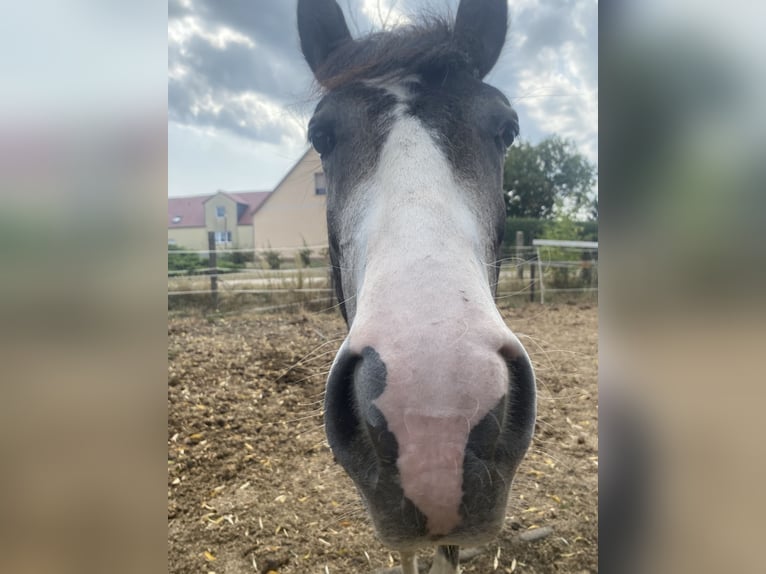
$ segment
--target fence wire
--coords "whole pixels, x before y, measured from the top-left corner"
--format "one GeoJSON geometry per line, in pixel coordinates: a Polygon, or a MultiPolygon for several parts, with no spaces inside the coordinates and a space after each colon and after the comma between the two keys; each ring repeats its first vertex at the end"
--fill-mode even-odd
{"type": "MultiPolygon", "coordinates": [[[[296,253],[278,259],[276,263],[251,250],[235,249],[216,249],[216,266],[212,268],[207,260],[211,250],[168,250],[168,308],[190,305],[245,305],[264,311],[290,308],[295,306],[320,304],[327,307],[336,305],[329,262],[325,257],[312,256],[307,266],[296,253]],[[173,269],[179,255],[185,256],[189,268],[173,269]]],[[[593,297],[598,292],[598,247],[570,247],[563,241],[564,245],[527,246],[506,249],[499,261],[486,265],[497,269],[496,299],[500,302],[524,301],[555,302],[558,296],[580,295],[593,297]]],[[[313,246],[312,253],[327,253],[326,246],[313,246]]]]}

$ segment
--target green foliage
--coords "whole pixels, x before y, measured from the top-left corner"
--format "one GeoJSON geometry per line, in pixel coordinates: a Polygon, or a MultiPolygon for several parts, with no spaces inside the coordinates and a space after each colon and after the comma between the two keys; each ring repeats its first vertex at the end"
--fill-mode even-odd
{"type": "Polygon", "coordinates": [[[245,264],[235,257],[238,254],[222,254],[217,257],[217,266],[219,270],[234,271],[239,270],[245,267],[245,264]]]}
{"type": "Polygon", "coordinates": [[[302,241],[303,243],[303,248],[298,252],[300,259],[301,264],[302,263],[303,267],[309,267],[311,263],[311,257],[312,251],[308,246],[304,237],[302,241]]]}
{"type": "Polygon", "coordinates": [[[598,221],[577,221],[575,225],[569,228],[565,228],[561,226],[556,226],[556,221],[532,218],[519,218],[509,217],[506,221],[504,240],[504,245],[509,248],[515,246],[515,236],[517,231],[522,231],[524,235],[524,245],[531,246],[533,239],[552,238],[571,239],[589,241],[598,241],[598,221]],[[570,231],[577,234],[565,237],[561,235],[570,231]],[[548,235],[549,232],[557,234],[556,236],[548,235]]]}
{"type": "Polygon", "coordinates": [[[253,263],[255,260],[255,256],[253,251],[239,251],[230,254],[231,262],[236,265],[244,267],[246,263],[253,263]]]}
{"type": "MultiPolygon", "coordinates": [[[[579,262],[579,265],[567,266],[557,266],[552,268],[550,286],[554,288],[566,288],[588,286],[592,285],[594,280],[594,270],[592,264],[592,255],[589,251],[568,249],[557,247],[547,247],[541,249],[541,257],[544,261],[565,262],[579,262]]],[[[542,238],[548,239],[575,240],[595,240],[586,237],[585,224],[592,228],[595,223],[595,232],[597,236],[597,222],[582,222],[576,221],[567,214],[562,213],[554,219],[546,222],[544,226],[542,238]]]]}
{"type": "Polygon", "coordinates": [[[263,252],[262,256],[265,263],[269,269],[276,270],[280,269],[282,260],[280,253],[272,248],[270,244],[268,250],[263,252]]]}
{"type": "Polygon", "coordinates": [[[553,135],[536,145],[525,142],[510,148],[505,160],[504,171],[504,187],[507,214],[512,217],[548,219],[554,215],[557,206],[565,206],[569,212],[576,212],[590,202],[596,178],[596,167],[578,152],[573,142],[553,135]]]}
{"type": "Polygon", "coordinates": [[[188,274],[194,274],[198,269],[207,267],[208,263],[208,259],[200,258],[196,253],[175,253],[173,252],[186,251],[185,247],[173,245],[168,245],[168,271],[187,271],[188,274]]]}
{"type": "Polygon", "coordinates": [[[577,239],[585,241],[598,241],[598,220],[588,220],[590,221],[579,222],[578,225],[580,229],[580,234],[577,239]]]}
{"type": "Polygon", "coordinates": [[[551,239],[557,239],[566,240],[579,239],[583,233],[582,223],[576,221],[566,214],[562,214],[554,219],[545,222],[543,228],[543,236],[540,238],[551,239]]]}
{"type": "MultiPolygon", "coordinates": [[[[201,274],[210,264],[208,257],[203,258],[195,253],[176,253],[188,250],[184,246],[168,245],[168,271],[185,271],[190,275],[201,274]]],[[[247,262],[254,261],[254,254],[251,252],[228,253],[224,252],[218,252],[216,259],[216,264],[220,272],[225,272],[236,271],[244,268],[247,262]]]]}
{"type": "Polygon", "coordinates": [[[598,195],[596,195],[590,203],[588,207],[588,211],[589,219],[593,221],[598,221],[598,195]]]}

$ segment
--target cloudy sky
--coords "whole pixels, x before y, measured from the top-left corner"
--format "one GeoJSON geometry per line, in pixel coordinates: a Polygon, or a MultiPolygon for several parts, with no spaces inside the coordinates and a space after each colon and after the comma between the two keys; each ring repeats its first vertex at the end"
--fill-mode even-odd
{"type": "MultiPolygon", "coordinates": [[[[312,77],[301,55],[295,21],[296,0],[168,0],[168,84],[169,196],[207,194],[217,190],[271,190],[306,148],[306,124],[317,101],[312,90],[312,77]]],[[[555,133],[574,140],[588,159],[597,163],[598,116],[597,111],[597,0],[510,0],[511,25],[506,46],[498,64],[486,80],[506,93],[519,113],[522,137],[533,142],[555,133]]],[[[458,0],[339,0],[353,36],[405,21],[424,8],[441,13],[455,13],[458,0]]]]}

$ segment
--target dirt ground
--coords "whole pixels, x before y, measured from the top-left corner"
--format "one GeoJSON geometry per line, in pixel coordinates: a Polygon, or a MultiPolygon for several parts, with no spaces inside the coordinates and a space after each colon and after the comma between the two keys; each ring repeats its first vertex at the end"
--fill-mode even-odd
{"type": "MultiPolygon", "coordinates": [[[[259,574],[326,573],[368,573],[395,565],[398,557],[378,543],[350,480],[333,461],[322,430],[321,402],[326,373],[346,330],[338,313],[257,314],[245,312],[214,317],[172,315],[168,322],[168,571],[174,573],[259,574]]],[[[592,303],[574,302],[503,309],[502,314],[527,348],[535,366],[539,392],[539,415],[535,440],[515,479],[503,534],[462,566],[465,573],[505,572],[534,573],[597,573],[598,426],[597,399],[597,307],[592,303]],[[520,542],[518,534],[539,527],[551,527],[554,533],[536,542],[520,542]]],[[[430,552],[422,553],[421,568],[430,564],[430,552]]]]}

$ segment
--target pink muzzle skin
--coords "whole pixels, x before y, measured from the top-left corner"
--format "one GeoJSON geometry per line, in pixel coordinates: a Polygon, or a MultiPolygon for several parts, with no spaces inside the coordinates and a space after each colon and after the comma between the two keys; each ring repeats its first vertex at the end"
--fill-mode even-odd
{"type": "MultiPolygon", "coordinates": [[[[453,531],[461,522],[460,509],[464,494],[463,479],[465,457],[470,433],[509,392],[509,374],[506,359],[501,353],[514,353],[521,345],[502,320],[487,292],[477,293],[477,284],[444,289],[437,293],[414,289],[399,291],[389,282],[386,288],[369,287],[361,291],[356,315],[347,340],[347,350],[360,356],[364,348],[373,348],[386,369],[384,391],[371,402],[384,416],[388,431],[394,435],[398,448],[397,468],[403,493],[427,519],[426,529],[429,536],[443,536],[453,531]],[[376,305],[367,305],[373,299],[376,305]]],[[[460,281],[444,278],[436,285],[460,285],[460,281]]],[[[368,275],[366,285],[375,285],[368,275]]],[[[498,420],[497,437],[502,430],[498,420]]],[[[438,271],[444,273],[443,265],[438,271]]]]}

